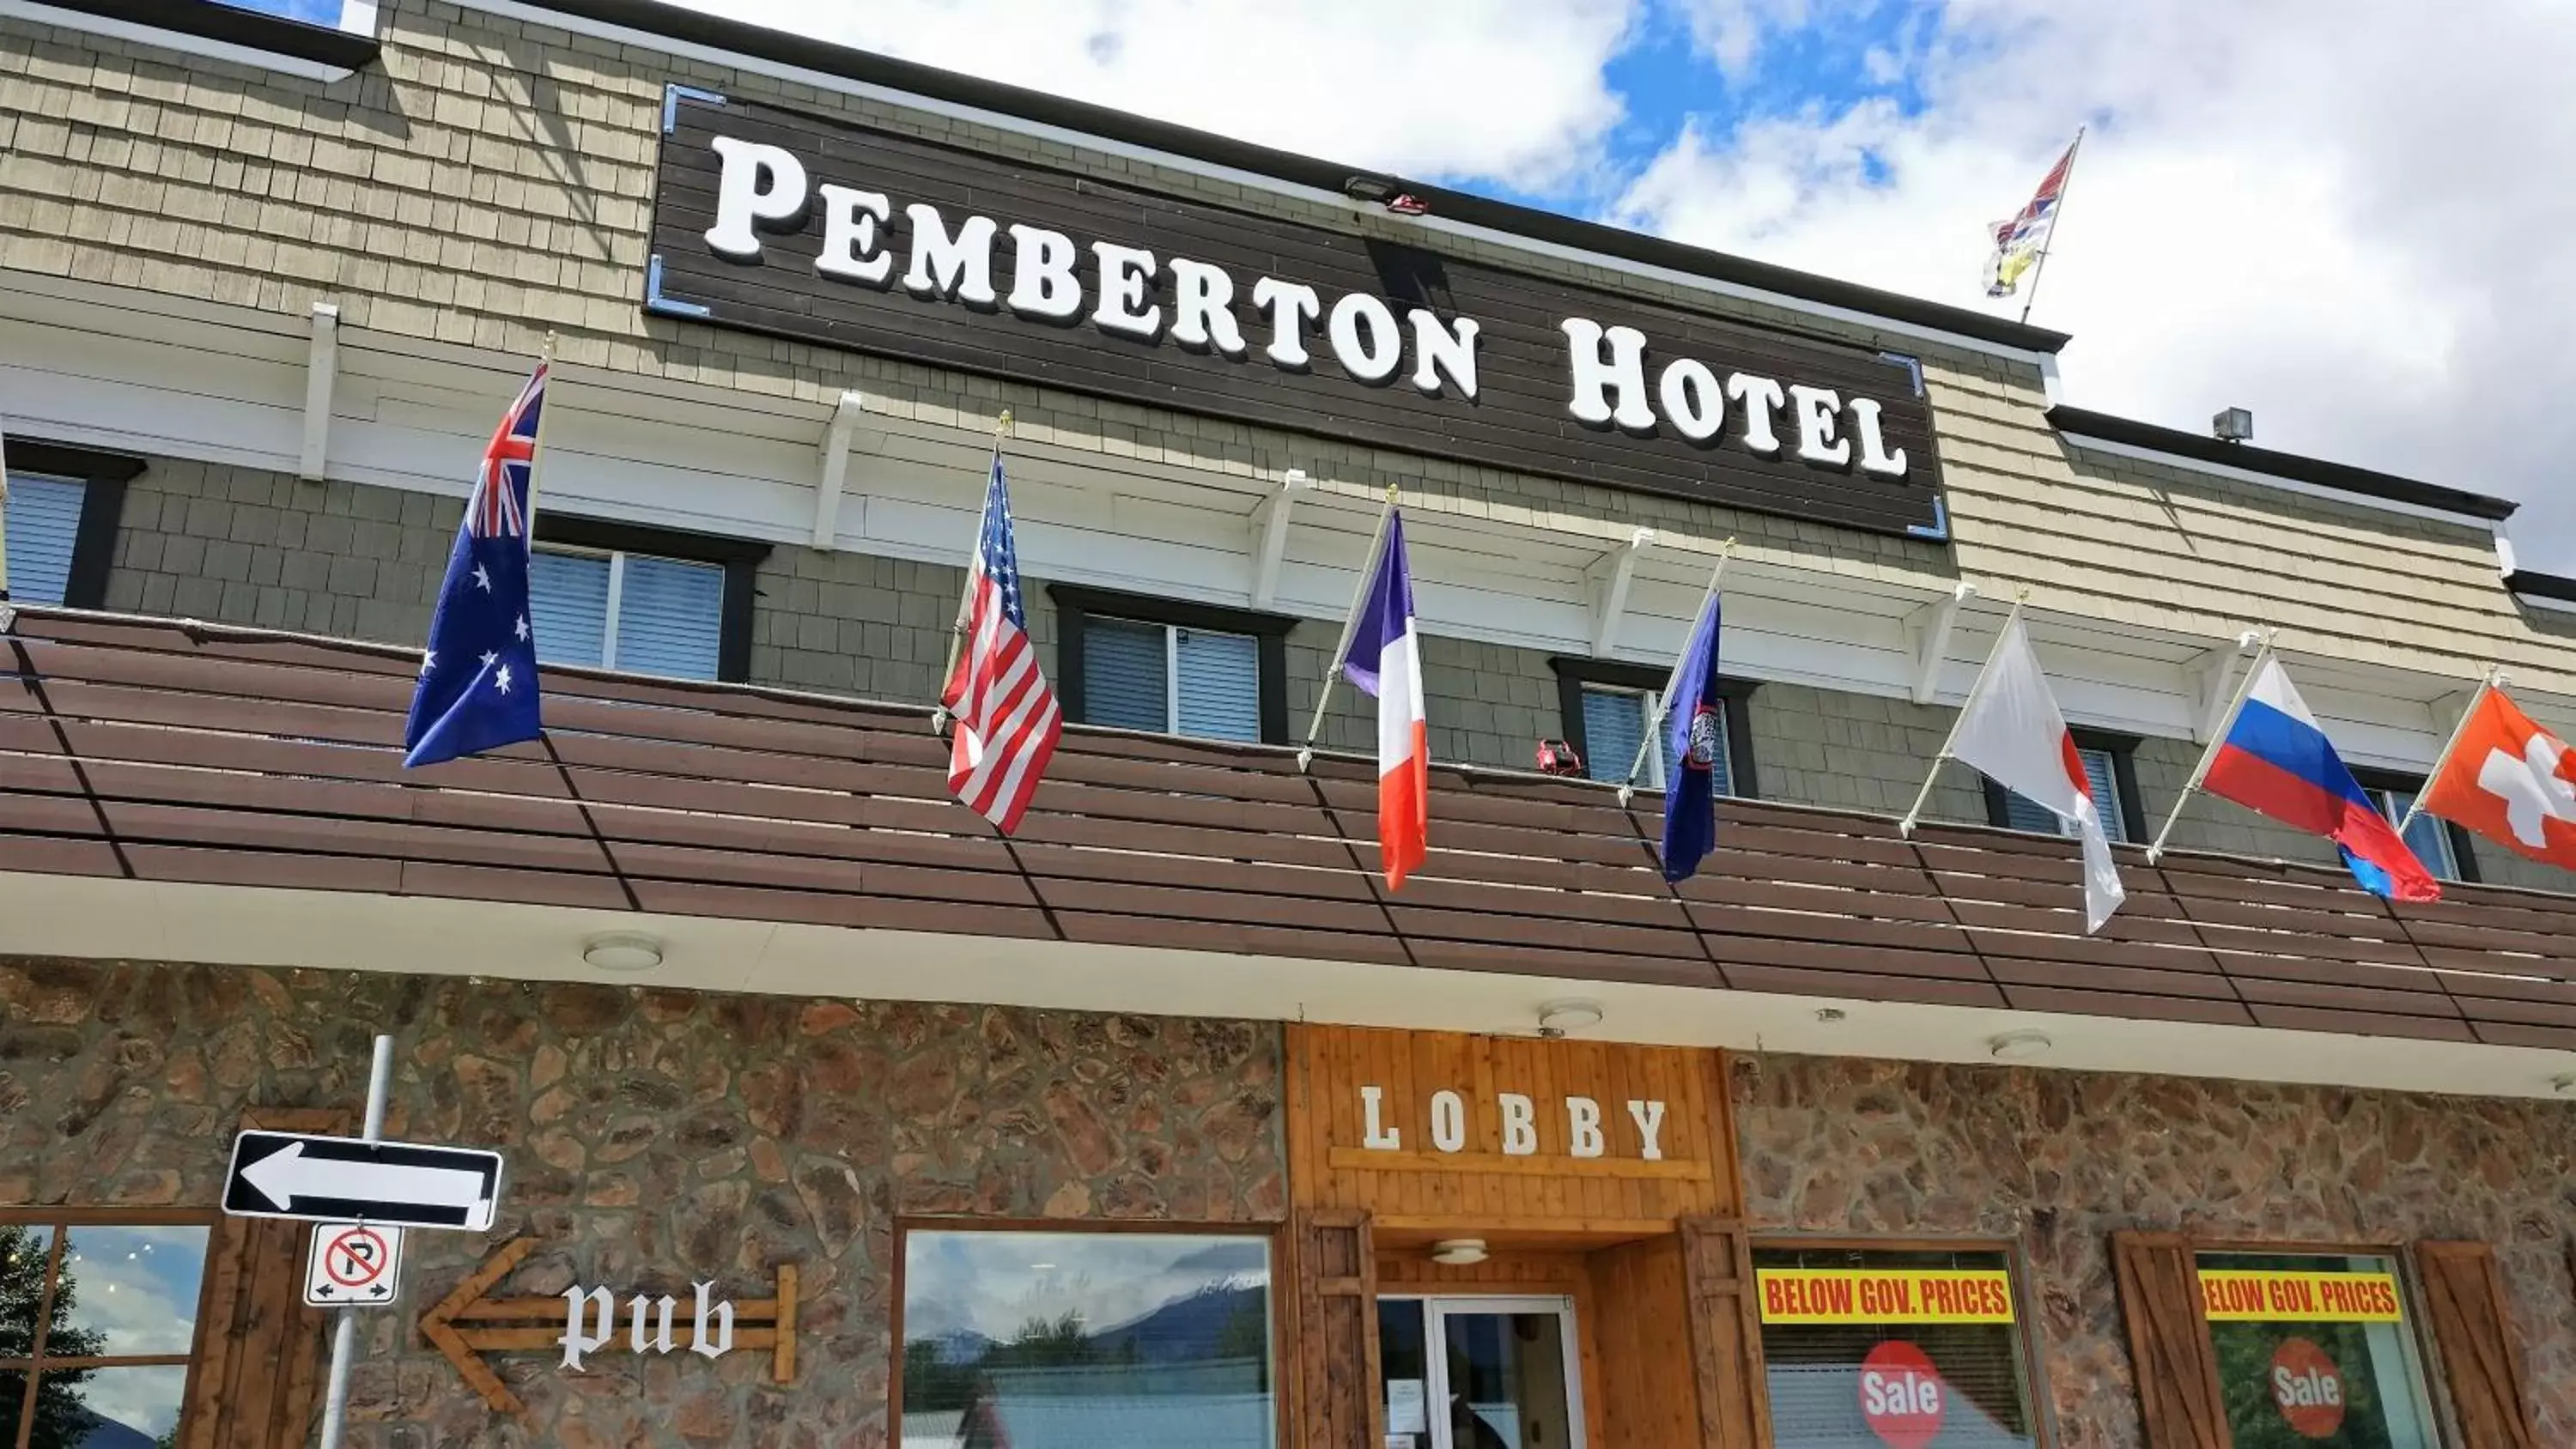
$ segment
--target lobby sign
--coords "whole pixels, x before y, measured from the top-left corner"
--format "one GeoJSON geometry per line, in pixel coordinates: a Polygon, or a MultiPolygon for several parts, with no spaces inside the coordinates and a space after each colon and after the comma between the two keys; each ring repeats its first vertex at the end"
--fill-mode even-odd
{"type": "Polygon", "coordinates": [[[1300,223],[675,86],[666,105],[643,305],[657,314],[1342,441],[1880,532],[1944,536],[1932,418],[1915,361],[1868,347],[1755,326],[1472,261],[1413,243],[1441,233],[1408,224],[1405,241],[1300,223]]]}
{"type": "Polygon", "coordinates": [[[2010,1275],[2002,1270],[1829,1269],[1762,1269],[1757,1270],[1761,1320],[1765,1325],[2011,1323],[2015,1320],[2010,1275]]]}
{"type": "Polygon", "coordinates": [[[2228,1270],[2202,1270],[2199,1275],[2206,1317],[2213,1322],[2397,1323],[2403,1320],[2396,1278],[2389,1273],[2228,1270]]]}

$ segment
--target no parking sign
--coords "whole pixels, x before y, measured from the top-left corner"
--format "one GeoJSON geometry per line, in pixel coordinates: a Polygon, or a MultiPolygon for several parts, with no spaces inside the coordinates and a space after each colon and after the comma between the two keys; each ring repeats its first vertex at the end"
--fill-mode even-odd
{"type": "Polygon", "coordinates": [[[305,1303],[319,1307],[371,1306],[392,1302],[398,1282],[403,1230],[396,1227],[327,1221],[314,1224],[305,1288],[305,1303]]]}

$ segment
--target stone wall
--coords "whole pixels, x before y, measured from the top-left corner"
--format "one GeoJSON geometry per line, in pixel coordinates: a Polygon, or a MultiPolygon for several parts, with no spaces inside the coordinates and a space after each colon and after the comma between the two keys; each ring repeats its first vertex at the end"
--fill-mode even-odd
{"type": "Polygon", "coordinates": [[[1760,1232],[2012,1239],[2025,1251],[2059,1449],[2145,1449],[2108,1246],[2118,1228],[2176,1229],[2213,1240],[2390,1245],[2430,1238],[2482,1239],[2497,1246],[2542,1444],[2576,1444],[2576,1285],[2571,1285],[2570,1231],[2576,1228],[2576,1105],[2060,1071],[1961,1067],[1772,1055],[1738,1059],[1733,1082],[1749,1216],[1760,1232]]]}
{"type": "Polygon", "coordinates": [[[371,1030],[381,1022],[401,1040],[388,1136],[503,1147],[510,1157],[503,1213],[494,1234],[414,1233],[402,1304],[366,1319],[349,1442],[358,1449],[547,1444],[575,1449],[720,1443],[884,1449],[895,1219],[909,1215],[1270,1224],[1286,1212],[1278,1030],[1247,1023],[667,992],[616,987],[199,967],[22,963],[0,965],[0,1204],[205,1205],[217,1200],[234,1123],[246,1106],[355,1106],[363,1099],[371,1030]],[[540,1354],[505,1354],[493,1360],[529,1410],[517,1419],[492,1416],[416,1331],[417,1318],[500,1243],[523,1232],[546,1240],[513,1286],[543,1295],[571,1284],[672,1285],[713,1278],[747,1298],[780,1260],[800,1263],[804,1281],[797,1384],[768,1386],[763,1356],[743,1352],[712,1366],[605,1353],[574,1377],[540,1354]]]}

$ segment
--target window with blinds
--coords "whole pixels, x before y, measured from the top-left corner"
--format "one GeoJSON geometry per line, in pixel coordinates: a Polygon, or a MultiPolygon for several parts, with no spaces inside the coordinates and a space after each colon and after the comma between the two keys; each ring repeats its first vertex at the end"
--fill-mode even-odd
{"type": "Polygon", "coordinates": [[[1259,646],[1252,635],[1092,616],[1084,624],[1081,661],[1084,723],[1211,739],[1253,742],[1261,739],[1259,646]]]}
{"type": "Polygon", "coordinates": [[[725,571],[721,566],[617,551],[587,552],[540,546],[531,557],[531,624],[541,663],[602,667],[667,677],[713,680],[720,668],[725,571]]]}
{"type": "MultiPolygon", "coordinates": [[[[1637,761],[1640,740],[1655,712],[1657,697],[1653,692],[1587,684],[1581,691],[1584,763],[1588,778],[1615,783],[1626,782],[1631,764],[1637,761]]],[[[1636,781],[1643,788],[1661,790],[1678,766],[1668,737],[1645,756],[1636,781]]],[[[1714,781],[1717,795],[1732,796],[1727,705],[1721,701],[1715,719],[1714,781]]]]}
{"type": "MultiPolygon", "coordinates": [[[[2419,813],[2403,833],[2404,842],[2437,879],[2455,881],[2461,878],[2448,827],[2438,818],[2428,813],[2419,813]]],[[[2418,791],[2411,789],[2384,787],[2365,787],[2365,794],[2386,818],[2393,822],[2403,821],[2414,804],[2418,791]]]]}
{"type": "Polygon", "coordinates": [[[41,476],[10,475],[5,510],[7,583],[10,597],[19,603],[58,604],[65,602],[87,488],[81,481],[41,476]]]}
{"type": "MultiPolygon", "coordinates": [[[[1990,1251],[1932,1252],[1829,1249],[1756,1249],[1754,1260],[1763,1301],[1762,1343],[1776,1449],[1883,1449],[1891,1442],[1922,1442],[1948,1449],[2034,1449],[2037,1444],[2021,1330],[2017,1322],[1943,1322],[1929,1301],[1900,1293],[1917,1311],[1893,1307],[1875,1315],[1861,1304],[1885,1299],[1860,1283],[1902,1282],[1909,1271],[1981,1274],[2008,1284],[2006,1255],[1990,1251]],[[1850,1311],[1775,1312],[1776,1291],[1765,1275],[1773,1271],[1818,1272],[1832,1281],[1814,1286],[1799,1308],[1813,1310],[1834,1302],[1837,1282],[1861,1291],[1843,1293],[1850,1311]]],[[[2013,1294],[1999,1287],[1996,1294],[2010,1307],[2013,1294]]]]}
{"type": "MultiPolygon", "coordinates": [[[[2126,842],[2126,804],[2119,792],[2114,752],[2106,749],[2080,749],[2078,753],[2086,772],[2092,797],[2102,818],[2106,835],[2114,842],[2126,842]]],[[[2011,829],[2044,834],[2073,835],[2073,828],[2052,811],[2014,792],[2005,792],[2005,824],[2011,829]]]]}

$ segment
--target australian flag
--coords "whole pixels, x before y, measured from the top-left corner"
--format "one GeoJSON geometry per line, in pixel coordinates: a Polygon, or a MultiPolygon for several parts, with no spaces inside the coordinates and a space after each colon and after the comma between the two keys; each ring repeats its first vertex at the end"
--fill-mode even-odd
{"type": "Polygon", "coordinates": [[[1669,758],[1674,761],[1666,782],[1662,872],[1669,881],[1678,882],[1694,874],[1715,843],[1716,762],[1723,747],[1724,709],[1719,670],[1721,595],[1712,589],[1678,662],[1667,695],[1666,729],[1669,758]]]}
{"type": "Polygon", "coordinates": [[[406,767],[428,765],[541,736],[540,704],[534,642],[529,620],[530,499],[536,440],[550,369],[540,364],[502,420],[484,454],[438,597],[406,727],[406,767]]]}

